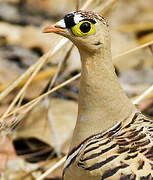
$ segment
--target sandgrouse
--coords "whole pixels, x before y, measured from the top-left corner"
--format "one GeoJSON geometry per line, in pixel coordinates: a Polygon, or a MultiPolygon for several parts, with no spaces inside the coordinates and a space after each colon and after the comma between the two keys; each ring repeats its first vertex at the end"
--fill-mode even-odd
{"type": "Polygon", "coordinates": [[[90,11],[77,11],[68,14],[54,25],[46,27],[43,32],[47,33],[54,32],[70,39],[78,48],[81,58],[82,65],[79,95],[78,112],[78,116],[69,152],[66,162],[64,166],[63,177],[64,180],[135,180],[153,180],[153,120],[146,117],[134,106],[125,94],[119,83],[112,63],[109,28],[108,29],[108,24],[102,16],[90,11]]]}

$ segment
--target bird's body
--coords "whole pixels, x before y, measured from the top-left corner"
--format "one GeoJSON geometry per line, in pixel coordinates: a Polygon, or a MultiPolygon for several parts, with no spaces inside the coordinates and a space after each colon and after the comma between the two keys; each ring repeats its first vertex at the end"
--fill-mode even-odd
{"type": "Polygon", "coordinates": [[[80,53],[82,65],[79,94],[78,115],[69,153],[64,168],[63,174],[64,180],[101,180],[105,179],[112,180],[153,180],[153,120],[150,119],[141,114],[131,102],[125,94],[118,81],[111,58],[110,37],[107,23],[103,17],[91,12],[86,12],[78,11],[66,15],[63,19],[53,26],[47,27],[43,32],[54,32],[68,38],[77,46],[80,53]]]}

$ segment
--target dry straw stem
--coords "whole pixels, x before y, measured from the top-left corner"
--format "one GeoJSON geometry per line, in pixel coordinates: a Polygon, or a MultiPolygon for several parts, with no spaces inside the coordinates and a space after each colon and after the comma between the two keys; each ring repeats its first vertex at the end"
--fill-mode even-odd
{"type": "MultiPolygon", "coordinates": [[[[54,119],[52,115],[51,109],[49,107],[49,103],[50,101],[47,95],[44,100],[46,109],[47,109],[47,115],[50,128],[50,130],[52,134],[53,138],[53,142],[55,149],[56,153],[58,157],[61,156],[61,153],[59,144],[57,136],[56,127],[55,129],[54,119]]],[[[57,70],[52,79],[47,90],[48,91],[53,87],[58,77],[60,72],[61,72],[61,69],[63,64],[68,58],[69,57],[72,50],[74,46],[73,44],[69,49],[67,53],[64,58],[62,58],[60,62],[58,64],[57,70]]]]}
{"type": "MultiPolygon", "coordinates": [[[[3,115],[1,119],[2,120],[4,119],[11,110],[20,97],[26,89],[33,79],[38,72],[45,63],[47,63],[48,59],[61,49],[68,41],[66,38],[62,38],[62,39],[59,44],[58,43],[52,52],[51,50],[39,59],[38,63],[36,63],[31,67],[35,66],[34,67],[29,74],[29,70],[28,72],[26,71],[29,76],[31,74],[31,76],[30,77],[22,88],[14,99],[12,103],[10,105],[7,110],[3,115]],[[32,74],[31,73],[32,72],[32,74]]],[[[0,101],[1,99],[1,98],[5,97],[2,91],[2,95],[0,94],[1,95],[0,97],[0,101]]],[[[11,92],[7,90],[9,89],[9,87],[8,89],[7,87],[6,92],[11,92]]],[[[17,80],[19,85],[19,83],[22,81],[17,80]]],[[[18,84],[15,84],[15,88],[17,85],[18,84]]],[[[4,94],[7,95],[7,93],[4,94]]],[[[25,79],[25,76],[24,77],[25,79]]]]}
{"type": "Polygon", "coordinates": [[[25,78],[29,76],[37,66],[40,62],[41,61],[39,61],[34,64],[35,65],[30,66],[30,68],[23,74],[15,81],[10,85],[8,85],[10,86],[1,93],[0,94],[0,100],[1,100],[6,96],[15,88],[19,85],[18,84],[25,80],[25,78]]]}
{"type": "Polygon", "coordinates": [[[95,0],[87,0],[83,6],[82,6],[81,10],[84,10],[88,8],[88,6],[95,0]]]}
{"type": "MultiPolygon", "coordinates": [[[[67,85],[73,81],[79,78],[81,74],[80,73],[78,74],[62,83],[59,85],[53,88],[49,91],[45,93],[34,99],[28,103],[26,103],[26,104],[22,106],[17,109],[16,109],[8,114],[6,117],[6,118],[10,116],[15,113],[17,113],[23,110],[29,106],[33,105],[33,103],[41,101],[43,98],[52,93],[63,87],[67,85]]],[[[23,111],[22,113],[24,113],[23,111]]]]}
{"type": "Polygon", "coordinates": [[[24,95],[24,93],[31,82],[32,80],[41,68],[45,62],[47,58],[45,58],[45,59],[41,61],[39,65],[37,66],[35,70],[25,84],[21,89],[17,95],[13,100],[11,104],[9,106],[5,113],[3,115],[1,120],[3,121],[3,120],[6,116],[12,109],[16,103],[22,95],[23,93],[24,95]]]}
{"type": "MultiPolygon", "coordinates": [[[[57,69],[57,67],[50,67],[52,68],[48,68],[40,72],[33,78],[32,83],[42,80],[46,79],[53,76],[55,73],[57,69]]],[[[9,84],[11,83],[6,83],[8,84],[2,84],[0,87],[0,92],[4,90],[9,87],[9,84]]],[[[16,87],[17,88],[22,87],[25,83],[27,80],[27,78],[25,79],[19,83],[16,87]]]]}
{"type": "Polygon", "coordinates": [[[115,60],[120,57],[134,52],[149,46],[153,44],[153,40],[151,41],[146,43],[131,49],[124,52],[114,57],[113,56],[113,60],[117,61],[115,60]]]}
{"type": "Polygon", "coordinates": [[[103,14],[107,13],[108,11],[118,0],[108,0],[101,6],[99,7],[101,8],[96,9],[97,11],[102,13],[103,14]]]}
{"type": "Polygon", "coordinates": [[[16,80],[6,89],[1,93],[0,94],[0,100],[1,100],[6,96],[15,88],[19,85],[18,84],[22,83],[22,81],[26,80],[24,79],[30,76],[38,66],[43,60],[43,62],[47,62],[49,56],[50,57],[57,53],[63,46],[64,45],[65,45],[68,40],[63,38],[59,43],[60,44],[57,44],[53,51],[51,50],[40,58],[39,59],[38,61],[27,69],[25,73],[24,73],[16,80]]]}
{"type": "Polygon", "coordinates": [[[80,4],[80,0],[76,0],[76,10],[79,10],[80,4]]]}
{"type": "Polygon", "coordinates": [[[59,167],[65,162],[66,158],[66,156],[63,157],[63,158],[58,161],[55,165],[50,168],[43,174],[38,178],[35,180],[42,180],[55,170],[59,167]]]}
{"type": "Polygon", "coordinates": [[[132,102],[135,104],[140,104],[138,103],[142,101],[142,100],[147,98],[153,91],[153,85],[149,88],[142,94],[138,97],[137,98],[137,99],[132,102]]]}
{"type": "Polygon", "coordinates": [[[123,32],[133,32],[144,31],[153,30],[153,23],[152,22],[148,23],[143,22],[143,24],[139,23],[141,24],[129,24],[121,26],[115,29],[118,31],[123,32]]]}
{"type": "MultiPolygon", "coordinates": [[[[65,86],[72,82],[73,81],[77,79],[82,75],[80,73],[78,74],[64,82],[59,85],[55,87],[49,91],[38,97],[28,103],[13,111],[6,116],[7,117],[12,115],[13,113],[18,112],[24,109],[37,101],[40,101],[41,100],[46,96],[65,86]]],[[[129,50],[118,55],[114,57],[113,56],[113,60],[117,60],[118,57],[121,57],[134,52],[146,47],[152,44],[153,44],[153,41],[150,42],[145,44],[144,44],[135,48],[129,50]]]]}
{"type": "MultiPolygon", "coordinates": [[[[48,62],[48,58],[51,57],[63,47],[69,40],[65,38],[62,38],[62,39],[56,46],[52,52],[51,50],[43,56],[32,66],[20,77],[11,85],[5,90],[0,95],[0,100],[4,98],[10,92],[25,78],[29,76],[31,73],[31,75],[25,84],[14,99],[6,111],[3,115],[1,119],[2,122],[4,118],[7,117],[8,114],[12,109],[16,103],[19,99],[21,95],[25,92],[28,86],[39,71],[44,64],[48,62]]],[[[82,10],[86,9],[90,4],[94,0],[88,0],[84,5],[82,8],[82,10]]]]}

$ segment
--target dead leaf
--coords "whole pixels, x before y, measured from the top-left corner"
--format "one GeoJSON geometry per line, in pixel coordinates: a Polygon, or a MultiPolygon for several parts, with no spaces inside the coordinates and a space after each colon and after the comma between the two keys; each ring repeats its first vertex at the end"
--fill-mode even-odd
{"type": "Polygon", "coordinates": [[[32,137],[37,138],[42,141],[50,145],[55,148],[57,142],[62,153],[66,153],[68,151],[69,141],[71,138],[77,115],[77,103],[69,100],[57,99],[55,99],[51,98],[50,100],[49,111],[52,118],[52,120],[54,132],[52,132],[52,130],[50,127],[47,116],[47,111],[45,107],[45,103],[43,102],[39,103],[39,105],[32,110],[23,120],[23,122],[20,128],[18,128],[15,134],[16,134],[16,138],[27,138],[32,137]],[[56,139],[55,141],[55,135],[56,139]],[[54,133],[55,132],[56,136],[54,133]]]}

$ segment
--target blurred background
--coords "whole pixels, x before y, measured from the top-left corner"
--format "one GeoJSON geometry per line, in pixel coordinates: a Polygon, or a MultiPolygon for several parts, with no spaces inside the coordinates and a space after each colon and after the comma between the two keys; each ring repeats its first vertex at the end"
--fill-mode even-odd
{"type": "MultiPolygon", "coordinates": [[[[79,73],[81,68],[78,50],[69,42],[60,48],[56,53],[52,53],[56,45],[61,41],[62,37],[54,34],[43,34],[41,30],[48,25],[53,24],[61,18],[67,13],[81,8],[86,4],[86,10],[91,10],[103,15],[107,19],[109,23],[112,42],[112,53],[113,61],[117,74],[122,86],[129,97],[133,101],[148,88],[153,84],[153,1],[151,0],[125,0],[51,0],[0,0],[0,119],[0,179],[5,180],[31,180],[39,178],[43,173],[58,162],[67,153],[77,115],[77,105],[78,97],[79,77],[63,87],[53,91],[50,95],[41,98],[41,96],[49,90],[74,77],[79,73]],[[31,74],[38,71],[35,76],[31,74]],[[35,101],[37,97],[40,101],[35,101]]],[[[147,97],[138,104],[138,108],[146,115],[153,117],[153,93],[150,93],[147,97]]],[[[63,164],[44,179],[49,180],[57,180],[61,179],[63,164]]]]}

